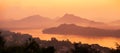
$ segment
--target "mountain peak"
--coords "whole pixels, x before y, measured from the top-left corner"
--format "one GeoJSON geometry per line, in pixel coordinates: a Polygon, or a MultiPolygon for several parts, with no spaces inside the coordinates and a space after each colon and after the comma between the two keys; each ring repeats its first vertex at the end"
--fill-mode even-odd
{"type": "Polygon", "coordinates": [[[65,14],[63,15],[65,16],[75,16],[72,14],[67,13],[65,14]]]}
{"type": "Polygon", "coordinates": [[[58,21],[63,22],[67,23],[66,22],[68,23],[71,22],[69,23],[73,22],[71,23],[76,22],[77,23],[82,21],[85,20],[87,19],[85,19],[75,15],[66,13],[65,15],[61,17],[58,21]]]}
{"type": "Polygon", "coordinates": [[[51,21],[51,19],[49,19],[49,18],[38,15],[31,15],[33,16],[29,16],[24,18],[18,21],[24,21],[27,22],[25,21],[30,22],[38,22],[47,21],[51,21]]]}
{"type": "Polygon", "coordinates": [[[66,13],[66,15],[65,13],[63,17],[69,18],[70,17],[75,17],[75,15],[66,13]]]}
{"type": "Polygon", "coordinates": [[[36,18],[40,18],[42,16],[38,15],[33,15],[28,17],[29,18],[34,18],[32,17],[36,18]]]}

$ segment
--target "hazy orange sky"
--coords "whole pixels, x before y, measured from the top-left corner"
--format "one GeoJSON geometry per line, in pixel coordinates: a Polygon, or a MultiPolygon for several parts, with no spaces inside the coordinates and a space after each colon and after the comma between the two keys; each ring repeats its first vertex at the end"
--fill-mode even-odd
{"type": "Polygon", "coordinates": [[[93,20],[107,22],[109,21],[120,20],[120,0],[0,0],[0,20],[11,19],[21,19],[28,16],[33,15],[39,14],[39,15],[48,17],[52,18],[59,17],[65,14],[66,13],[74,14],[81,17],[93,20]]]}

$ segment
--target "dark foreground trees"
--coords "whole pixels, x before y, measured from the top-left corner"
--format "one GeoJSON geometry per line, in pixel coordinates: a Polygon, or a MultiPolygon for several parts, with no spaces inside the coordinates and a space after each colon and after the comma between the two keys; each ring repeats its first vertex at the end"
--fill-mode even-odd
{"type": "MultiPolygon", "coordinates": [[[[45,41],[47,40],[41,41],[43,40],[37,40],[36,42],[36,39],[31,37],[27,38],[27,40],[25,39],[26,42],[22,45],[17,46],[19,45],[8,46],[10,47],[5,46],[6,41],[7,42],[3,36],[2,38],[3,34],[1,36],[1,31],[0,33],[0,53],[56,53],[54,52],[63,53],[120,53],[120,45],[118,44],[115,45],[117,46],[116,49],[112,49],[105,47],[99,46],[98,44],[94,44],[88,45],[90,44],[75,43],[73,44],[68,41],[61,41],[63,42],[59,41],[55,41],[57,40],[54,38],[50,41],[45,41]],[[60,51],[65,51],[65,50],[69,52],[62,52],[60,51]],[[50,45],[49,46],[50,43],[55,43],[50,45]],[[68,46],[69,45],[71,46],[68,46]]],[[[16,37],[22,36],[23,35],[17,34],[20,35],[16,37]]],[[[18,35],[13,33],[11,33],[15,35],[14,36],[18,35]]],[[[6,36],[7,31],[5,34],[6,36]]],[[[8,33],[7,35],[9,35],[8,33]]],[[[21,37],[23,38],[25,37],[21,37]]]]}
{"type": "Polygon", "coordinates": [[[3,37],[1,35],[1,31],[0,34],[0,53],[3,53],[4,51],[4,47],[5,41],[3,37]]]}
{"type": "MultiPolygon", "coordinates": [[[[22,46],[15,46],[7,47],[3,47],[4,49],[3,48],[1,53],[54,53],[55,51],[54,47],[50,46],[46,48],[41,47],[33,40],[30,44],[22,46]]],[[[1,51],[1,50],[0,49],[0,51],[1,51]]]]}
{"type": "Polygon", "coordinates": [[[120,46],[117,42],[116,44],[116,49],[111,49],[111,52],[114,53],[120,53],[120,46]]]}
{"type": "Polygon", "coordinates": [[[40,47],[38,43],[33,39],[35,38],[30,38],[29,40],[29,44],[27,41],[26,44],[20,46],[16,46],[16,45],[8,47],[4,46],[5,45],[5,41],[3,37],[1,36],[1,32],[0,34],[0,53],[54,53],[55,51],[54,47],[52,46],[50,46],[46,48],[40,47]]]}
{"type": "Polygon", "coordinates": [[[54,53],[55,51],[54,47],[50,47],[52,46],[45,48],[40,47],[37,43],[33,41],[33,43],[32,41],[29,45],[23,46],[18,46],[6,48],[4,51],[6,53],[54,53]]]}
{"type": "Polygon", "coordinates": [[[77,43],[74,44],[75,50],[74,49],[73,53],[88,53],[88,48],[83,46],[81,46],[77,43]]]}
{"type": "Polygon", "coordinates": [[[116,49],[113,49],[105,47],[100,46],[97,44],[90,45],[86,44],[75,43],[73,44],[74,46],[74,50],[72,50],[72,53],[120,53],[120,45],[118,44],[116,44],[116,49]]]}
{"type": "Polygon", "coordinates": [[[93,46],[86,44],[84,44],[74,43],[74,48],[75,48],[72,53],[100,53],[99,49],[98,51],[91,47],[93,46]]]}

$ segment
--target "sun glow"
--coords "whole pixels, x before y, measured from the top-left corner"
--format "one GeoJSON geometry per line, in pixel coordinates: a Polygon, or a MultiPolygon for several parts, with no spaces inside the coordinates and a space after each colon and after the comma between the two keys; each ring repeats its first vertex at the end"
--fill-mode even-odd
{"type": "Polygon", "coordinates": [[[119,19],[120,15],[119,17],[120,11],[120,6],[119,2],[120,2],[119,0],[1,0],[1,3],[3,7],[4,5],[4,9],[3,11],[5,15],[3,18],[17,19],[21,19],[25,17],[26,16],[28,16],[32,15],[37,14],[44,16],[50,17],[53,18],[60,16],[61,16],[65,13],[71,13],[77,15],[79,15],[81,17],[90,19],[98,21],[102,21],[104,22],[111,21],[119,19]],[[13,15],[15,14],[16,16],[13,15]],[[112,16],[109,16],[110,15],[112,16]]]}

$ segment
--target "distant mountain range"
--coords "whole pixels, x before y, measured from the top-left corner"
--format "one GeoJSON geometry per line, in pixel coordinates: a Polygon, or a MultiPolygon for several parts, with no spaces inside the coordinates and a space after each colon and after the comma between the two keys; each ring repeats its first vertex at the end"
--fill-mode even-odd
{"type": "Polygon", "coordinates": [[[61,24],[67,23],[68,24],[75,24],[81,26],[93,27],[98,28],[106,29],[110,29],[113,28],[111,29],[116,28],[108,25],[108,24],[102,22],[98,22],[83,18],[82,18],[78,16],[76,16],[72,14],[66,14],[61,17],[59,17],[59,19],[55,20],[57,19],[52,19],[38,15],[29,16],[24,18],[20,20],[14,20],[6,22],[0,22],[0,28],[9,29],[26,29],[37,28],[44,29],[42,28],[47,28],[60,25],[61,24]]]}
{"type": "Polygon", "coordinates": [[[76,16],[72,14],[65,14],[65,15],[61,17],[61,18],[57,20],[57,22],[64,23],[68,23],[81,25],[88,25],[89,26],[93,24],[93,25],[96,24],[96,25],[105,24],[101,22],[96,22],[91,20],[85,19],[78,16],[76,16]]]}
{"type": "Polygon", "coordinates": [[[106,29],[106,26],[109,27],[108,25],[102,22],[98,22],[91,20],[79,17],[80,16],[76,16],[72,14],[65,14],[65,15],[59,18],[56,22],[56,23],[60,25],[61,24],[65,24],[63,23],[70,24],[75,24],[81,26],[93,27],[98,28],[102,28],[106,29]]]}
{"type": "Polygon", "coordinates": [[[113,25],[120,26],[120,20],[115,21],[109,22],[112,23],[113,25]]]}
{"type": "Polygon", "coordinates": [[[43,17],[39,15],[32,15],[34,16],[30,16],[20,20],[16,20],[7,22],[4,22],[0,24],[2,28],[15,29],[20,29],[33,28],[44,28],[50,24],[51,24],[53,20],[45,17],[43,17]]]}
{"type": "Polygon", "coordinates": [[[63,34],[68,35],[78,35],[90,37],[120,37],[120,30],[113,30],[101,29],[89,27],[84,27],[78,26],[74,24],[61,24],[61,25],[57,27],[47,28],[49,29],[44,29],[42,32],[45,34],[61,34],[65,35],[63,34]]]}

